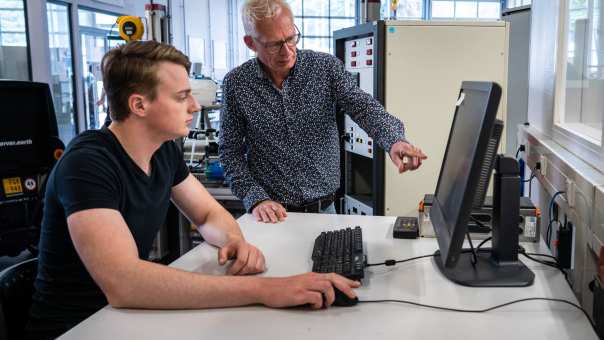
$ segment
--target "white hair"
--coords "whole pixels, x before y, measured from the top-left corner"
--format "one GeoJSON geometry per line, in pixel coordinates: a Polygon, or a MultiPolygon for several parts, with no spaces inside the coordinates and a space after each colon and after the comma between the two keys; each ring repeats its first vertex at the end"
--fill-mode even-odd
{"type": "Polygon", "coordinates": [[[283,0],[247,0],[242,8],[242,19],[244,28],[246,35],[252,36],[256,37],[256,24],[260,21],[267,19],[276,17],[284,10],[292,16],[292,12],[288,3],[283,0]]]}

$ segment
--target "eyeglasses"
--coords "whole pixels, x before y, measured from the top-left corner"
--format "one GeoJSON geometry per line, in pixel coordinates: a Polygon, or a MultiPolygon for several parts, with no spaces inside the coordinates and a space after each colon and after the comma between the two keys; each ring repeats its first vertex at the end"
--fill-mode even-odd
{"type": "Polygon", "coordinates": [[[268,54],[276,54],[280,52],[284,45],[286,45],[289,47],[295,47],[299,43],[301,35],[298,28],[294,25],[297,33],[280,41],[274,42],[262,42],[256,38],[252,38],[261,44],[268,54]]]}

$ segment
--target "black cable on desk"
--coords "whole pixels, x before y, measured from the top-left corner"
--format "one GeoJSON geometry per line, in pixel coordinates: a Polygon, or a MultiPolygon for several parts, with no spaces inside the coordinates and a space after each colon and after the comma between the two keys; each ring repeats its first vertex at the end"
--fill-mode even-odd
{"type": "Polygon", "coordinates": [[[554,260],[554,261],[558,261],[557,260],[554,256],[546,254],[532,253],[527,253],[525,252],[522,254],[526,255],[537,256],[541,256],[550,258],[554,260]]]}
{"type": "Polygon", "coordinates": [[[477,254],[475,249],[474,249],[472,241],[470,236],[470,232],[468,231],[467,230],[466,234],[468,242],[470,246],[470,248],[472,255],[471,263],[474,268],[477,262],[477,254]]]}
{"type": "MultiPolygon", "coordinates": [[[[562,269],[558,264],[557,262],[553,261],[549,261],[537,259],[528,254],[524,253],[519,253],[522,255],[535,262],[552,267],[558,269],[562,269]]],[[[534,254],[537,255],[543,255],[541,254],[534,254]]],[[[564,271],[563,273],[566,275],[566,274],[564,271]]]]}
{"type": "Polygon", "coordinates": [[[522,255],[535,262],[557,269],[563,274],[565,279],[568,284],[572,287],[571,283],[569,280],[568,275],[565,270],[561,267],[559,265],[556,258],[552,256],[544,254],[538,254],[532,253],[520,252],[522,255]],[[555,260],[553,261],[555,262],[550,261],[540,260],[533,257],[534,256],[542,256],[549,257],[555,260]]]}
{"type": "Polygon", "coordinates": [[[476,218],[470,214],[469,218],[480,227],[486,229],[488,229],[490,232],[492,229],[492,228],[486,225],[476,218]]]}
{"type": "Polygon", "coordinates": [[[479,251],[480,249],[484,244],[492,239],[492,237],[488,237],[482,241],[476,248],[476,251],[479,251]]]}
{"type": "Polygon", "coordinates": [[[430,254],[428,255],[424,255],[406,259],[400,260],[396,260],[390,259],[380,263],[368,263],[364,266],[367,267],[384,265],[387,266],[392,266],[398,263],[401,263],[410,261],[423,258],[429,257],[433,257],[434,255],[435,254],[430,254]]]}
{"type": "Polygon", "coordinates": [[[567,300],[552,298],[534,297],[532,298],[528,298],[516,300],[483,309],[462,309],[430,305],[404,300],[389,299],[377,300],[359,300],[358,303],[379,303],[390,302],[407,304],[421,307],[455,312],[472,313],[482,313],[487,312],[517,303],[538,300],[564,303],[572,306],[583,312],[596,334],[598,334],[595,325],[589,317],[588,313],[580,306],[570,301],[567,300]]]}
{"type": "MultiPolygon", "coordinates": [[[[447,307],[429,305],[405,300],[390,299],[374,300],[359,300],[358,303],[381,303],[390,302],[408,304],[428,308],[449,311],[469,313],[483,313],[507,306],[512,304],[529,301],[541,300],[565,303],[570,305],[580,310],[585,315],[597,336],[598,333],[594,324],[585,310],[580,306],[572,302],[566,300],[551,298],[545,298],[535,297],[533,298],[528,298],[511,301],[506,303],[483,309],[470,310],[447,307]]],[[[565,277],[566,281],[570,284],[568,280],[567,273],[555,262],[538,260],[532,256],[539,256],[548,257],[556,260],[556,258],[550,255],[534,253],[527,253],[521,246],[519,253],[532,260],[541,264],[549,266],[560,270],[565,277]]],[[[435,254],[429,254],[401,260],[396,260],[390,259],[380,263],[367,263],[365,267],[384,265],[387,266],[392,266],[396,264],[433,256],[435,254]]],[[[477,247],[475,251],[479,251],[479,248],[485,243],[491,239],[491,236],[481,242],[477,247]]]]}

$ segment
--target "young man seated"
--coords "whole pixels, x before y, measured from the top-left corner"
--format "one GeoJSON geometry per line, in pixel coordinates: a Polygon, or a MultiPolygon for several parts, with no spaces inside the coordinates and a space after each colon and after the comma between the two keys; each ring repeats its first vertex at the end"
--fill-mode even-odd
{"type": "Polygon", "coordinates": [[[48,178],[45,208],[39,247],[39,264],[28,328],[28,339],[45,339],[57,337],[107,304],[119,308],[186,309],[262,304],[272,307],[281,307],[310,304],[316,309],[334,302],[334,287],[351,297],[355,296],[353,289],[360,284],[334,274],[307,273],[292,277],[274,278],[251,276],[265,270],[265,260],[261,251],[246,241],[237,223],[188,171],[180,151],[172,140],[187,135],[193,112],[200,111],[200,106],[192,96],[188,78],[190,63],[187,57],[171,46],[151,41],[128,43],[109,51],[102,60],[103,81],[112,117],[109,127],[83,132],[72,141],[48,178]],[[206,240],[218,247],[218,262],[224,265],[228,259],[234,259],[226,276],[213,276],[187,272],[147,261],[154,237],[165,219],[170,199],[196,225],[203,225],[202,232],[208,229],[206,240]]]}

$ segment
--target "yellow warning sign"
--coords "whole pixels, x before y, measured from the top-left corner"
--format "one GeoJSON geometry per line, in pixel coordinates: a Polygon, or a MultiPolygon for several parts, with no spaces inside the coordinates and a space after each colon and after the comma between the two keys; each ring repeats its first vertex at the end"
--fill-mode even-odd
{"type": "Polygon", "coordinates": [[[18,176],[13,178],[6,178],[2,180],[3,184],[4,192],[6,196],[10,196],[23,193],[23,189],[22,187],[21,180],[18,176]]]}

